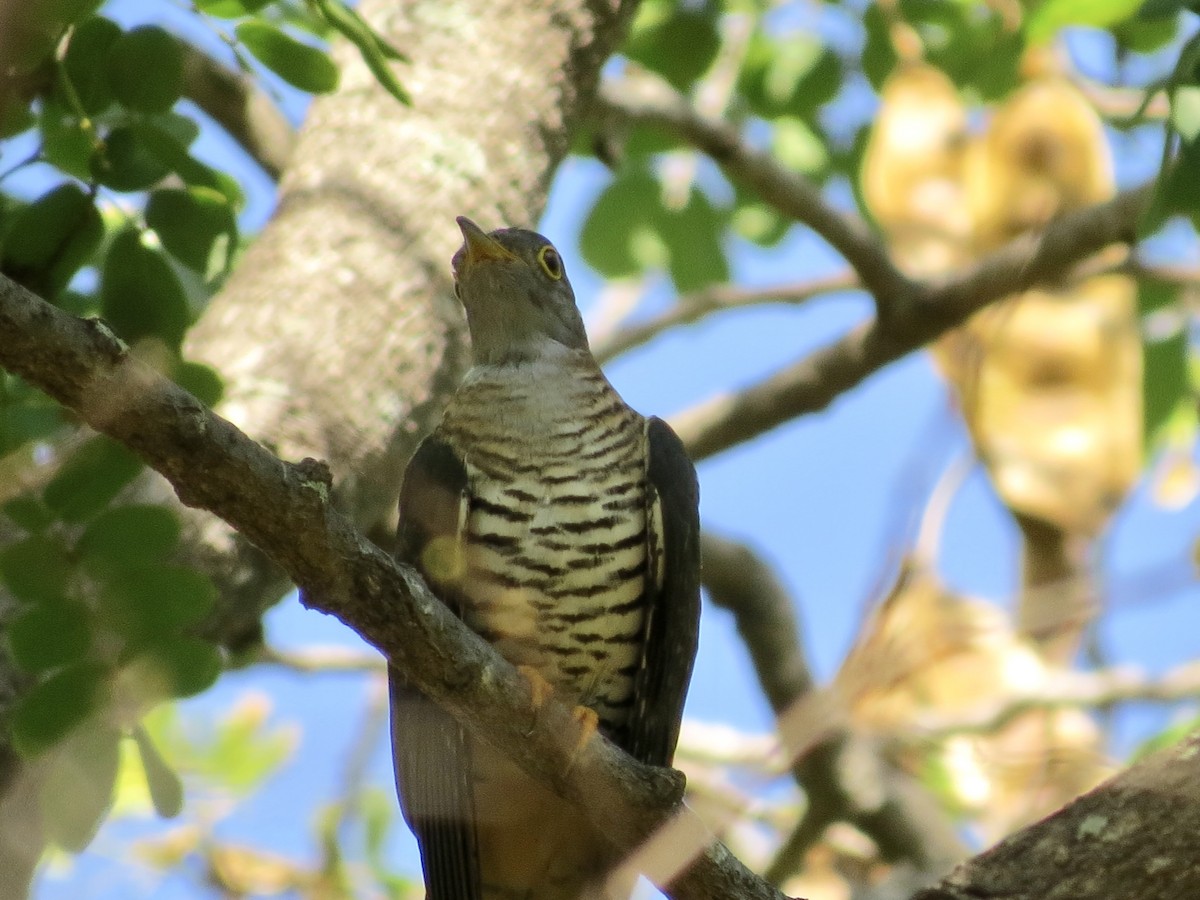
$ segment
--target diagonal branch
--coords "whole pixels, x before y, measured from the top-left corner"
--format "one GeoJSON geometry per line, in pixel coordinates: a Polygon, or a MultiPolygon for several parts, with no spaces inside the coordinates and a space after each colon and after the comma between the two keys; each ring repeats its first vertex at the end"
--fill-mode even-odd
{"type": "Polygon", "coordinates": [[[926,344],[988,304],[1006,296],[1057,280],[1072,266],[1111,244],[1133,242],[1136,224],[1151,198],[1151,183],[1122,192],[1109,201],[1056,220],[1040,234],[1019,238],[959,276],[918,286],[917,291],[895,307],[887,321],[873,320],[858,326],[841,339],[735,395],[720,395],[673,417],[672,423],[695,461],[719,453],[802,414],[818,411],[883,367],[926,344]]]}
{"type": "Polygon", "coordinates": [[[203,50],[183,40],[181,44],[183,52],[184,95],[221,126],[251,159],[255,161],[272,180],[278,180],[294,149],[297,135],[285,116],[261,87],[248,75],[228,69],[203,50]]]}
{"type": "Polygon", "coordinates": [[[683,805],[681,777],[671,770],[641,765],[604,739],[592,740],[578,754],[572,750],[578,728],[564,704],[551,702],[534,715],[528,688],[512,667],[433,596],[413,570],[400,565],[361,534],[330,503],[330,475],[324,464],[310,459],[294,464],[283,462],[191,396],[136,359],[101,321],[78,319],[51,306],[8,279],[0,277],[0,364],[78,413],[89,425],[126,445],[168,480],[184,504],[216,513],[271,557],[301,589],[306,605],[338,617],[384,653],[421,690],[510,757],[542,783],[577,803],[616,846],[628,851],[650,838],[664,822],[683,823],[705,848],[671,884],[677,898],[757,898],[777,900],[783,895],[744,868],[683,805]]]}
{"type": "Polygon", "coordinates": [[[1172,748],[1157,753],[1041,821],[1003,840],[995,847],[967,861],[931,889],[920,891],[912,900],[973,900],[984,897],[996,900],[1097,900],[1101,898],[1136,897],[1140,900],[1170,900],[1200,896],[1200,862],[1196,856],[1194,836],[1200,827],[1200,734],[1195,734],[1172,748]]]}
{"type": "Polygon", "coordinates": [[[852,290],[860,286],[858,279],[849,271],[791,284],[784,284],[761,288],[747,289],[727,284],[715,285],[679,298],[671,308],[648,320],[628,325],[592,341],[592,352],[598,362],[604,363],[650,341],[668,329],[693,323],[713,313],[773,303],[799,305],[822,295],[852,290]]]}
{"type": "Polygon", "coordinates": [[[802,818],[777,855],[765,877],[778,884],[800,868],[805,853],[821,838],[830,823],[849,821],[874,840],[885,860],[906,860],[921,872],[939,872],[964,856],[964,849],[946,818],[910,775],[899,771],[866,742],[854,735],[840,715],[827,716],[811,675],[800,642],[794,602],[771,568],[747,546],[705,532],[702,536],[704,584],[713,602],[734,613],[738,629],[751,653],[761,686],[780,722],[781,733],[789,731],[787,722],[803,717],[809,740],[787,740],[789,752],[799,752],[792,765],[792,773],[809,798],[802,818]]]}
{"type": "Polygon", "coordinates": [[[648,76],[601,84],[596,112],[602,119],[651,126],[678,136],[712,157],[732,180],[752,188],[764,201],[786,215],[811,227],[848,261],[879,305],[913,293],[914,283],[897,268],[881,242],[861,219],[839,212],[827,204],[816,185],[779,164],[769,153],[757,150],[745,143],[736,128],[723,120],[701,115],[675,90],[662,81],[648,76]]]}

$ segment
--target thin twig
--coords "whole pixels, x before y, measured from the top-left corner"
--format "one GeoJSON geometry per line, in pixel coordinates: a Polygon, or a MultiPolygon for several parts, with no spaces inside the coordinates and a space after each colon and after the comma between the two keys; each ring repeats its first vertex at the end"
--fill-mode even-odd
{"type": "Polygon", "coordinates": [[[826,294],[852,290],[860,286],[858,279],[850,271],[805,281],[760,288],[747,289],[728,284],[713,286],[681,297],[666,311],[645,321],[627,325],[592,341],[593,354],[599,362],[604,363],[652,340],[668,329],[694,323],[713,313],[769,304],[801,305],[812,299],[826,294]]]}
{"type": "Polygon", "coordinates": [[[1105,707],[1128,702],[1176,703],[1200,699],[1200,660],[1180,665],[1155,679],[1132,667],[1120,667],[1094,672],[1063,672],[1028,693],[1016,694],[965,714],[957,713],[951,715],[921,714],[905,728],[906,734],[921,740],[943,740],[952,736],[967,734],[991,734],[1003,728],[1017,718],[1031,711],[1073,707],[1105,707]]]}

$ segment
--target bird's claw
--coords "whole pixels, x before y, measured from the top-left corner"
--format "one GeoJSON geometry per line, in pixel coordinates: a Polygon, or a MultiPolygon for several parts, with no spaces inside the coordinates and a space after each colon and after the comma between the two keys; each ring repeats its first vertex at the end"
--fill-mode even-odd
{"type": "Polygon", "coordinates": [[[555,690],[536,667],[525,665],[519,665],[515,667],[518,672],[527,683],[530,691],[531,703],[534,712],[534,716],[529,728],[527,735],[532,733],[536,725],[538,713],[552,695],[555,690]]]}
{"type": "Polygon", "coordinates": [[[567,767],[568,772],[574,767],[575,761],[599,729],[599,716],[595,710],[586,706],[578,705],[572,708],[572,717],[578,723],[580,730],[574,747],[571,752],[567,767]]]}

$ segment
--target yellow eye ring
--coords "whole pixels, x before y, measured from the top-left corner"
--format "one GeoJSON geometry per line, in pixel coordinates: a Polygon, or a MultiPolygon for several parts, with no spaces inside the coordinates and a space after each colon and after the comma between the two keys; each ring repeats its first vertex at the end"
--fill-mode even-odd
{"type": "Polygon", "coordinates": [[[548,277],[556,281],[561,280],[564,274],[563,264],[561,258],[555,249],[549,245],[545,245],[539,252],[537,258],[541,267],[548,277]]]}

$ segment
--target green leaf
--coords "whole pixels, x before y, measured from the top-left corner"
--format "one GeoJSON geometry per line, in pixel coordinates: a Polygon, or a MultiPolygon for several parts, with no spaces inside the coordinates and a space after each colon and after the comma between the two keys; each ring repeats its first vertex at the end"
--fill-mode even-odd
{"type": "Polygon", "coordinates": [[[157,336],[174,348],[179,346],[191,319],[182,285],[161,251],[145,246],[138,230],[130,228],[119,233],[112,242],[103,270],[100,290],[103,316],[125,340],[132,342],[145,337],[157,336]]]}
{"type": "Polygon", "coordinates": [[[1148,739],[1133,750],[1128,761],[1129,766],[1140,761],[1151,754],[1174,746],[1200,729],[1200,715],[1189,715],[1180,721],[1167,726],[1162,732],[1148,739]]]}
{"type": "Polygon", "coordinates": [[[84,444],[69,456],[43,491],[43,498],[47,506],[67,522],[84,522],[104,508],[141,470],[142,464],[136,456],[119,444],[104,436],[97,436],[84,444]]]}
{"type": "Polygon", "coordinates": [[[9,545],[0,550],[0,575],[13,595],[22,600],[30,602],[53,602],[61,599],[65,591],[71,563],[66,549],[59,540],[47,535],[33,535],[9,545]]]}
{"type": "Polygon", "coordinates": [[[804,120],[789,116],[781,116],[774,124],[772,135],[772,148],[777,159],[787,167],[811,178],[818,178],[828,169],[830,162],[825,143],[804,120]]]}
{"type": "Polygon", "coordinates": [[[1138,10],[1138,18],[1144,20],[1155,20],[1168,18],[1172,20],[1177,19],[1179,13],[1191,6],[1188,0],[1146,0],[1138,10]]]}
{"type": "Polygon", "coordinates": [[[149,137],[142,138],[162,157],[163,161],[174,168],[178,154],[186,154],[186,149],[199,137],[200,127],[196,120],[188,116],[171,110],[151,116],[142,117],[142,122],[148,126],[149,137]],[[166,140],[159,135],[165,135],[170,141],[169,149],[161,149],[161,142],[166,140]]]}
{"type": "Polygon", "coordinates": [[[713,206],[699,190],[692,188],[687,203],[681,210],[670,210],[664,218],[660,230],[669,252],[668,268],[677,290],[682,293],[696,290],[713,283],[726,282],[730,275],[721,239],[726,222],[725,216],[713,206]]]}
{"type": "Polygon", "coordinates": [[[974,91],[982,100],[1000,100],[1008,96],[1019,83],[1019,64],[1023,56],[1025,36],[1021,31],[1012,29],[1004,16],[994,10],[984,13],[977,5],[942,2],[938,0],[900,0],[900,11],[922,40],[926,61],[943,71],[962,91],[974,91]]]}
{"type": "Polygon", "coordinates": [[[1179,30],[1180,19],[1176,12],[1165,18],[1143,18],[1140,11],[1138,15],[1114,27],[1112,31],[1118,45],[1118,52],[1127,51],[1149,54],[1161,49],[1174,40],[1179,30]]]}
{"type": "Polygon", "coordinates": [[[759,32],[751,41],[739,78],[739,91],[754,112],[769,119],[786,114],[811,118],[818,108],[836,95],[841,85],[842,77],[841,64],[836,55],[819,41],[804,35],[788,35],[779,41],[759,32]]]}
{"type": "Polygon", "coordinates": [[[389,63],[398,61],[407,62],[407,58],[386,41],[353,9],[336,0],[313,0],[315,7],[325,21],[357,47],[362,58],[377,80],[391,95],[404,105],[412,105],[411,98],[391,70],[389,63]]]}
{"type": "Polygon", "coordinates": [[[779,243],[787,233],[792,223],[781,215],[771,206],[763,201],[756,193],[735,187],[735,206],[731,219],[731,227],[737,234],[761,246],[773,246],[779,243]]]}
{"type": "Polygon", "coordinates": [[[59,670],[30,689],[16,704],[11,719],[13,745],[26,758],[37,756],[61,740],[96,709],[108,672],[96,663],[81,662],[59,670]]]}
{"type": "Polygon", "coordinates": [[[137,125],[124,125],[112,130],[93,154],[91,168],[92,176],[102,184],[117,191],[126,192],[142,191],[155,185],[165,178],[171,169],[149,150],[142,140],[145,130],[137,125]]]}
{"type": "Polygon", "coordinates": [[[5,239],[1,267],[6,274],[47,299],[53,299],[61,292],[80,267],[89,260],[98,247],[103,235],[103,222],[90,197],[75,183],[67,183],[54,188],[15,215],[5,239]]]}
{"type": "Polygon", "coordinates": [[[122,34],[121,27],[111,20],[101,16],[94,16],[80,23],[72,32],[63,62],[65,76],[69,81],[85,112],[90,116],[96,116],[110,106],[114,99],[107,73],[110,53],[122,34]]]}
{"type": "Polygon", "coordinates": [[[1145,321],[1143,344],[1143,432],[1145,445],[1149,448],[1156,446],[1181,406],[1194,407],[1189,374],[1189,350],[1186,330],[1183,326],[1181,317],[1174,315],[1172,311],[1178,301],[1176,288],[1146,281],[1139,288],[1139,309],[1145,321]],[[1155,328],[1156,321],[1166,326],[1155,328]],[[1172,327],[1178,317],[1177,327],[1172,327]]]}
{"type": "Polygon", "coordinates": [[[29,442],[49,438],[63,426],[63,409],[42,405],[32,402],[23,402],[4,405],[0,405],[0,457],[29,442]]]}
{"type": "Polygon", "coordinates": [[[295,747],[295,734],[279,727],[268,731],[264,726],[269,709],[265,702],[254,699],[247,699],[236,705],[216,728],[216,737],[206,758],[195,760],[199,771],[238,792],[245,792],[257,786],[286,760],[295,747]]]}
{"type": "Polygon", "coordinates": [[[101,593],[101,608],[104,624],[123,635],[131,646],[138,646],[181,631],[202,621],[212,611],[217,591],[208,576],[190,568],[166,565],[147,565],[140,567],[115,571],[107,569],[101,593]]]}
{"type": "Polygon", "coordinates": [[[614,180],[597,199],[582,227],[580,237],[581,253],[590,266],[609,278],[629,277],[640,273],[646,266],[664,260],[648,245],[657,240],[658,218],[661,213],[660,185],[647,171],[633,170],[614,180]]]}
{"type": "Polygon", "coordinates": [[[183,786],[178,774],[166,761],[158,751],[146,730],[140,724],[132,729],[132,735],[138,748],[151,799],[157,813],[164,818],[174,818],[182,812],[184,800],[183,786]]]}
{"type": "Polygon", "coordinates": [[[683,8],[665,0],[646,0],[639,7],[623,52],[626,57],[660,74],[680,91],[687,91],[696,80],[707,71],[715,58],[720,45],[716,6],[707,5],[700,10],[683,8]]]}
{"type": "Polygon", "coordinates": [[[45,160],[65,173],[84,181],[92,181],[91,161],[96,148],[94,138],[83,126],[78,117],[51,97],[44,101],[38,123],[43,142],[42,146],[45,160]]]}
{"type": "Polygon", "coordinates": [[[225,196],[212,188],[194,187],[186,189],[161,189],[151,193],[145,212],[146,223],[156,232],[164,247],[182,263],[195,271],[206,274],[214,268],[222,272],[231,255],[229,251],[237,239],[236,217],[225,196]],[[214,255],[218,256],[221,266],[214,265],[214,255]]]}
{"type": "Polygon", "coordinates": [[[113,45],[109,54],[108,80],[114,96],[127,108],[150,113],[163,112],[171,108],[183,93],[183,51],[177,39],[161,27],[148,25],[125,32],[113,45]]]}
{"type": "Polygon", "coordinates": [[[103,511],[90,522],[76,545],[77,551],[86,562],[102,571],[112,571],[163,562],[171,555],[178,543],[180,535],[180,523],[176,516],[164,507],[149,505],[128,505],[103,511]]]}
{"type": "Polygon", "coordinates": [[[1173,94],[1171,104],[1171,121],[1175,128],[1183,139],[1190,143],[1195,143],[1200,136],[1200,86],[1190,85],[1185,85],[1176,88],[1173,94]]]}
{"type": "Polygon", "coordinates": [[[215,646],[198,638],[187,636],[163,636],[150,645],[142,658],[153,670],[171,696],[178,698],[192,696],[206,690],[217,680],[223,668],[221,652],[215,646]]]}
{"type": "Polygon", "coordinates": [[[57,28],[79,21],[92,13],[102,4],[103,0],[38,0],[36,7],[38,15],[45,21],[52,23],[57,28]]]}
{"type": "Polygon", "coordinates": [[[339,81],[339,71],[323,50],[299,41],[274,26],[262,21],[254,20],[241,23],[235,29],[236,37],[258,61],[293,86],[310,93],[329,93],[336,89],[339,81]]]}
{"type": "Polygon", "coordinates": [[[0,97],[0,139],[7,139],[18,135],[30,129],[36,122],[29,101],[11,93],[5,97],[0,97]]]}
{"type": "Polygon", "coordinates": [[[268,4],[272,0],[195,0],[195,4],[198,10],[206,15],[216,18],[232,19],[250,15],[268,4]]]}
{"type": "Polygon", "coordinates": [[[1183,141],[1175,161],[1160,178],[1151,204],[1138,228],[1139,237],[1154,232],[1169,218],[1175,215],[1189,216],[1194,227],[1200,228],[1200,140],[1183,141]]]}
{"type": "Polygon", "coordinates": [[[17,664],[27,673],[41,673],[57,667],[80,661],[86,656],[91,644],[91,619],[88,608],[84,604],[69,600],[54,600],[41,602],[27,609],[9,624],[8,631],[9,648],[17,664]]]}
{"type": "Polygon", "coordinates": [[[39,798],[41,816],[47,837],[60,847],[72,853],[82,852],[95,836],[111,805],[118,770],[121,733],[116,727],[102,721],[93,721],[74,731],[63,743],[54,756],[42,785],[39,798]]]}
{"type": "Polygon", "coordinates": [[[877,4],[873,3],[866,8],[863,18],[866,38],[862,54],[862,69],[874,89],[879,92],[888,76],[896,65],[897,57],[891,39],[889,23],[886,16],[877,4]]]}
{"type": "Polygon", "coordinates": [[[1062,28],[1073,25],[1079,25],[1106,28],[1123,21],[1137,12],[1143,0],[1042,0],[1025,21],[1024,29],[1030,43],[1041,44],[1053,39],[1062,28]]]}
{"type": "Polygon", "coordinates": [[[41,533],[54,522],[55,518],[48,508],[38,499],[34,497],[16,497],[0,506],[0,511],[16,524],[28,532],[33,533],[41,533]]]}
{"type": "Polygon", "coordinates": [[[216,405],[223,395],[223,382],[215,369],[203,364],[185,361],[177,364],[173,376],[173,380],[207,406],[212,407],[216,405]]]}
{"type": "Polygon", "coordinates": [[[188,152],[187,145],[196,137],[195,125],[185,118],[167,114],[162,114],[151,120],[144,120],[132,126],[144,151],[167,170],[174,172],[189,185],[212,189],[224,195],[231,207],[238,208],[243,201],[243,197],[235,179],[225,173],[217,171],[198,160],[188,152]]]}

